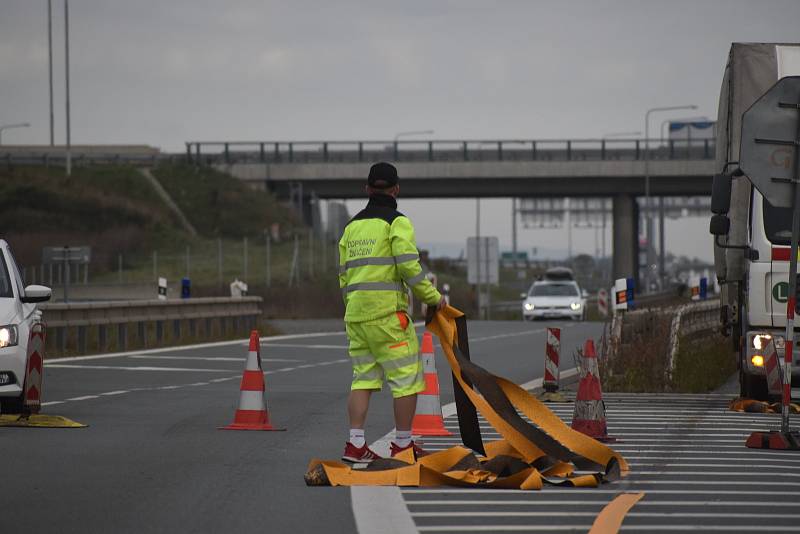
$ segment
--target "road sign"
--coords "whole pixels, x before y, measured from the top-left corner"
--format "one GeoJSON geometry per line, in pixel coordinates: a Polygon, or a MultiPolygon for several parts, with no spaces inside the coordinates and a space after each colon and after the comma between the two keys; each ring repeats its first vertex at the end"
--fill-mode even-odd
{"type": "Polygon", "coordinates": [[[780,303],[786,303],[788,300],[789,290],[789,286],[788,282],[779,282],[774,285],[772,289],[772,293],[774,300],[780,303]]]}
{"type": "Polygon", "coordinates": [[[65,246],[61,247],[43,247],[42,252],[42,264],[49,264],[62,263],[66,262],[76,264],[89,264],[91,257],[91,247],[87,246],[65,246]]]}
{"type": "Polygon", "coordinates": [[[497,237],[468,237],[467,245],[468,284],[491,284],[495,285],[499,283],[499,241],[497,237]]]}
{"type": "Polygon", "coordinates": [[[745,112],[742,119],[742,126],[739,165],[754,185],[774,207],[792,207],[794,202],[793,185],[798,146],[798,124],[800,120],[800,75],[781,79],[745,112]]]}

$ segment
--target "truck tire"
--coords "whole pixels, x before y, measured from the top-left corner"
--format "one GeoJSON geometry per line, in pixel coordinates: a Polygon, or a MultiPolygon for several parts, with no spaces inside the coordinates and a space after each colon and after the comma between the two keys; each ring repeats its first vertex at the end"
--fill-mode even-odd
{"type": "Polygon", "coordinates": [[[18,414],[22,413],[24,407],[23,398],[22,392],[19,396],[15,397],[0,397],[0,414],[18,414]]]}
{"type": "Polygon", "coordinates": [[[769,401],[768,389],[766,382],[766,377],[757,375],[749,375],[740,370],[740,397],[762,401],[769,401]]]}

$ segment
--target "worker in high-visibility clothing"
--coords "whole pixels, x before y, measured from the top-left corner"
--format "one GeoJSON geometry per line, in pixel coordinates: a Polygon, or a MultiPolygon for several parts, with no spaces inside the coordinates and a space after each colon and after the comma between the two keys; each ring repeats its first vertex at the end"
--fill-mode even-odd
{"type": "Polygon", "coordinates": [[[408,315],[408,288],[425,304],[441,309],[446,303],[422,270],[411,221],[397,210],[398,176],[396,167],[383,161],[372,166],[369,172],[366,189],[369,199],[367,206],[346,225],[339,243],[339,282],[346,308],[344,317],[353,372],[353,378],[348,404],[350,435],[342,457],[345,461],[367,463],[380,457],[366,445],[364,429],[371,393],[380,390],[385,379],[393,395],[396,432],[391,447],[392,457],[411,447],[417,457],[426,454],[412,439],[411,428],[416,409],[417,394],[425,390],[422,366],[415,329],[408,315]]]}

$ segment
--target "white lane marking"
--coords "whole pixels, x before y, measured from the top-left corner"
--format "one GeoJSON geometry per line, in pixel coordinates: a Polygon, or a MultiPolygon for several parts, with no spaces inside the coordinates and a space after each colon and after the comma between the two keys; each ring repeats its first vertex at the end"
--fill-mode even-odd
{"type": "MultiPolygon", "coordinates": [[[[102,354],[82,356],[62,358],[54,358],[46,361],[79,361],[122,357],[136,355],[156,354],[161,353],[227,346],[249,346],[249,339],[241,339],[239,340],[213,342],[152,349],[119,352],[102,354]]],[[[344,336],[345,331],[338,332],[329,332],[298,334],[294,334],[275,336],[265,336],[260,338],[260,343],[263,344],[271,341],[278,341],[292,339],[312,338],[339,335],[344,336]]]]}
{"type": "MultiPolygon", "coordinates": [[[[784,496],[788,498],[800,498],[800,491],[761,491],[755,492],[751,489],[745,490],[710,490],[680,489],[674,490],[653,489],[647,490],[647,494],[670,495],[682,495],[686,494],[699,495],[744,495],[753,497],[764,496],[784,496]]],[[[446,488],[434,489],[412,488],[403,488],[402,493],[407,494],[440,494],[444,493],[453,494],[488,494],[497,495],[497,489],[467,488],[446,488]]],[[[561,493],[573,495],[620,494],[620,488],[611,489],[595,488],[590,489],[547,487],[546,494],[561,493]]],[[[521,494],[531,496],[531,490],[503,489],[503,495],[521,494]]],[[[648,501],[639,501],[643,503],[648,501]]]]}
{"type": "MultiPolygon", "coordinates": [[[[584,524],[535,526],[531,525],[510,525],[506,524],[490,525],[466,525],[426,526],[418,527],[418,532],[504,532],[513,531],[530,532],[577,531],[584,532],[591,524],[584,524]]],[[[700,526],[694,525],[677,525],[673,524],[655,525],[628,525],[622,524],[620,531],[699,531],[746,532],[797,532],[797,526],[766,526],[762,524],[754,525],[705,525],[700,526]]]]}
{"type": "Polygon", "coordinates": [[[540,329],[530,330],[531,331],[518,332],[488,336],[473,338],[469,339],[470,343],[480,342],[490,340],[529,335],[544,333],[545,329],[541,327],[540,329]]]}
{"type": "Polygon", "coordinates": [[[222,361],[241,362],[246,360],[246,357],[204,357],[182,356],[172,356],[168,355],[164,356],[144,355],[133,355],[128,357],[132,359],[167,360],[179,360],[202,361],[222,361]]]}
{"type": "Polygon", "coordinates": [[[117,390],[109,392],[101,393],[98,395],[105,396],[111,396],[129,393],[131,391],[127,390],[117,390]]]}
{"type": "MultiPolygon", "coordinates": [[[[122,390],[98,394],[101,395],[116,395],[138,391],[174,390],[184,388],[210,385],[212,383],[216,383],[240,379],[241,375],[235,375],[227,377],[214,379],[203,382],[197,382],[188,384],[163,386],[144,388],[134,388],[130,390],[122,390]]],[[[162,370],[175,371],[199,371],[222,372],[229,373],[233,370],[223,370],[185,369],[154,367],[137,367],[133,368],[113,366],[102,366],[58,364],[54,367],[72,368],[76,368],[136,370],[153,370],[158,371],[162,370]]],[[[77,397],[60,401],[51,401],[47,403],[43,403],[43,406],[75,401],[87,400],[99,397],[93,394],[93,396],[77,397]]],[[[340,359],[310,364],[306,367],[314,367],[339,363],[349,362],[349,359],[340,359]]],[[[291,371],[301,367],[301,365],[296,368],[291,367],[276,370],[262,371],[266,375],[278,372],[291,371]]]]}
{"type": "MultiPolygon", "coordinates": [[[[646,512],[630,511],[624,517],[663,518],[661,517],[682,518],[769,518],[791,519],[800,518],[800,514],[774,513],[722,513],[700,512],[682,512],[678,513],[668,512],[646,512]]],[[[551,511],[521,511],[517,512],[501,511],[494,512],[490,511],[465,511],[461,512],[411,512],[412,517],[533,517],[551,517],[555,514],[551,511]]],[[[598,514],[593,511],[589,512],[570,511],[568,515],[578,517],[594,517],[598,514]]]]}
{"type": "Polygon", "coordinates": [[[274,347],[285,348],[293,348],[316,349],[348,349],[348,345],[337,345],[315,344],[308,344],[310,345],[302,344],[276,343],[267,342],[261,347],[267,349],[274,347]]]}
{"type": "MultiPolygon", "coordinates": [[[[751,468],[760,469],[800,470],[800,465],[796,466],[786,465],[765,465],[761,462],[755,463],[746,463],[742,462],[728,463],[645,463],[629,462],[630,468],[648,468],[657,467],[670,468],[687,467],[710,468],[721,468],[728,467],[732,469],[751,468]]],[[[706,471],[698,474],[706,475],[706,471]]]]}
{"type": "MultiPolygon", "coordinates": [[[[591,505],[604,506],[609,503],[604,496],[596,500],[585,499],[581,500],[459,500],[407,500],[406,504],[410,506],[534,506],[580,506],[591,505]]],[[[755,501],[695,501],[681,500],[649,501],[645,499],[636,503],[636,509],[654,506],[700,506],[705,507],[752,506],[755,501]]],[[[765,507],[798,507],[796,502],[770,502],[757,503],[765,507]]],[[[545,492],[550,493],[549,487],[545,492]]],[[[550,511],[550,516],[555,512],[550,511]]]]}
{"type": "Polygon", "coordinates": [[[92,365],[53,364],[49,365],[45,364],[47,368],[82,369],[107,370],[142,371],[155,371],[178,372],[203,372],[226,373],[234,372],[230,369],[216,369],[194,368],[153,367],[149,366],[114,366],[92,365]]]}
{"type": "Polygon", "coordinates": [[[351,486],[351,498],[352,508],[358,532],[362,534],[375,534],[379,533],[394,534],[415,534],[417,530],[399,490],[397,486],[383,487],[351,486]]]}

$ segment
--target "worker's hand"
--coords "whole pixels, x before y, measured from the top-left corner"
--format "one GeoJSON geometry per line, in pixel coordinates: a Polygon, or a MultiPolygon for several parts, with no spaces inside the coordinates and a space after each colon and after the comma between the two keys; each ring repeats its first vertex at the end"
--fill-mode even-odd
{"type": "Polygon", "coordinates": [[[437,312],[438,311],[442,310],[448,305],[444,296],[442,296],[439,301],[436,307],[437,312]]]}

